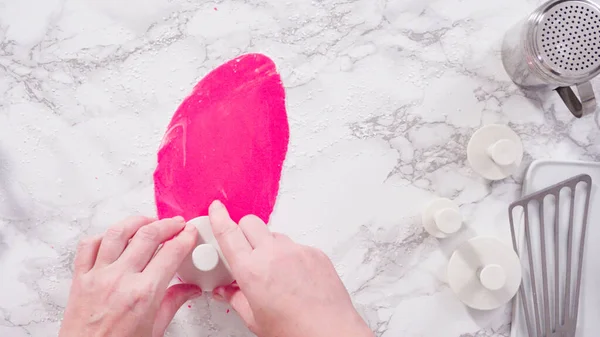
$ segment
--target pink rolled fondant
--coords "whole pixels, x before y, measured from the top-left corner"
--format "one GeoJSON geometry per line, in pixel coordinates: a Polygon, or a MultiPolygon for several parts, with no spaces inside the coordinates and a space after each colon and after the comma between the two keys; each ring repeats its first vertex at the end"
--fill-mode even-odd
{"type": "Polygon", "coordinates": [[[277,198],[283,162],[288,148],[289,129],[285,105],[285,93],[280,77],[272,60],[262,54],[247,54],[232,60],[215,69],[199,82],[179,107],[172,118],[158,151],[158,164],[154,174],[156,204],[159,218],[181,215],[187,220],[208,214],[208,207],[213,200],[221,200],[227,207],[233,220],[237,222],[246,214],[255,214],[267,223],[277,198]]]}

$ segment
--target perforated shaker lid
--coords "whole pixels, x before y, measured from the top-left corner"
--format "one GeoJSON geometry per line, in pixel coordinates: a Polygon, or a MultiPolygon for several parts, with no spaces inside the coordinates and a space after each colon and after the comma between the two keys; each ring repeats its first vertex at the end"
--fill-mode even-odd
{"type": "Polygon", "coordinates": [[[576,79],[587,80],[596,75],[600,72],[600,8],[595,4],[586,0],[566,0],[556,2],[545,8],[536,26],[535,33],[535,40],[538,59],[543,67],[551,71],[554,75],[568,79],[576,79]]]}

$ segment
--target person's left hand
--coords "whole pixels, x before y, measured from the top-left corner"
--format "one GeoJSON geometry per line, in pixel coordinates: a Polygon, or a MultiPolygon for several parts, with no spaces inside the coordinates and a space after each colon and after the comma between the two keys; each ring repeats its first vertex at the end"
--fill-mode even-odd
{"type": "Polygon", "coordinates": [[[156,221],[145,217],[130,217],[110,228],[104,235],[82,240],[77,249],[74,262],[74,278],[59,337],[101,337],[108,336],[131,337],[161,337],[177,311],[187,300],[201,295],[201,289],[194,285],[178,284],[167,288],[176,271],[184,259],[196,245],[198,237],[196,228],[192,225],[186,225],[184,219],[180,217],[156,221]]]}

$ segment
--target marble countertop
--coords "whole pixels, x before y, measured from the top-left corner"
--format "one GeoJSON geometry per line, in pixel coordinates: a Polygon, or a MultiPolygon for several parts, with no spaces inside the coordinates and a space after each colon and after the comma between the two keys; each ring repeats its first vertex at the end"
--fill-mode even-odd
{"type": "MultiPolygon", "coordinates": [[[[285,83],[291,132],[290,147],[283,172],[280,195],[271,222],[272,229],[286,233],[295,240],[322,248],[333,260],[359,310],[379,337],[507,336],[510,329],[510,307],[482,313],[465,308],[450,291],[445,279],[446,261],[458,243],[475,234],[494,235],[508,242],[507,205],[518,196],[524,170],[532,160],[542,158],[600,160],[600,134],[591,116],[575,121],[556,95],[527,96],[508,80],[500,59],[500,42],[505,31],[537,6],[538,0],[483,1],[479,0],[259,0],[210,2],[181,0],[0,0],[0,336],[55,336],[67,298],[74,248],[80,237],[101,232],[118,219],[133,213],[155,214],[152,178],[158,144],[173,111],[199,79],[223,62],[247,52],[262,52],[274,59],[285,83]],[[491,123],[509,124],[522,138],[526,153],[520,172],[507,180],[490,183],[477,176],[469,167],[464,153],[470,135],[480,126],[491,123]],[[454,198],[459,204],[468,228],[451,240],[439,241],[423,232],[419,216],[424,205],[435,196],[454,198]]],[[[203,297],[182,308],[168,332],[168,336],[248,336],[239,319],[224,306],[203,297]]]]}

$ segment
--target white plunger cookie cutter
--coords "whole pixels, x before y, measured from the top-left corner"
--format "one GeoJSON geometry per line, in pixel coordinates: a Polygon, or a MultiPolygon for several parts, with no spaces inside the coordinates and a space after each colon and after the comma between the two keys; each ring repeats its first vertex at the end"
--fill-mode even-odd
{"type": "Polygon", "coordinates": [[[208,217],[205,216],[192,219],[188,223],[192,224],[197,228],[199,235],[198,244],[190,255],[186,257],[177,272],[180,279],[184,282],[198,285],[204,291],[210,291],[219,286],[223,286],[231,284],[234,280],[227,262],[224,258],[220,248],[213,234],[210,222],[208,217]]]}
{"type": "Polygon", "coordinates": [[[516,294],[521,283],[522,273],[521,265],[517,254],[510,248],[497,239],[489,237],[476,237],[463,244],[452,254],[448,266],[448,280],[450,287],[464,304],[472,308],[480,310],[491,310],[502,306],[510,301],[516,294]]]}
{"type": "Polygon", "coordinates": [[[469,142],[467,149],[467,157],[472,169],[485,178],[491,180],[498,180],[503,179],[514,173],[520,165],[523,158],[523,146],[521,140],[517,134],[507,126],[503,125],[494,124],[485,126],[475,132],[469,142]]]}
{"type": "Polygon", "coordinates": [[[440,238],[445,238],[452,234],[456,233],[462,226],[463,219],[459,211],[459,207],[451,200],[444,198],[438,198],[429,203],[422,215],[422,223],[426,231],[433,236],[440,238]]]}

